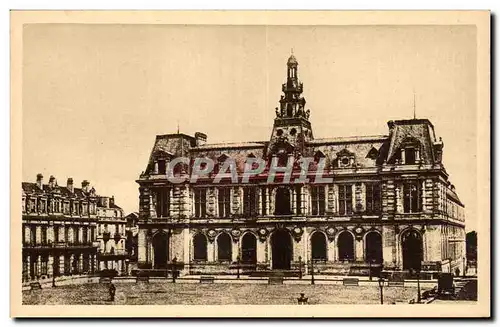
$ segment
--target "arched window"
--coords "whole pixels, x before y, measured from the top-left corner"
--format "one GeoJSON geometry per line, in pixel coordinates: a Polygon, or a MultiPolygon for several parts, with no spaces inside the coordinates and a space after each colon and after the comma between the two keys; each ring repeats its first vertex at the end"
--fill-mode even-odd
{"type": "Polygon", "coordinates": [[[327,245],[326,238],[324,234],[320,232],[316,232],[312,235],[311,239],[312,259],[315,260],[327,260],[327,245]]]}
{"type": "Polygon", "coordinates": [[[403,269],[407,269],[420,270],[423,257],[423,244],[421,234],[415,230],[408,230],[403,234],[401,239],[402,243],[403,265],[403,269]]]}
{"type": "Polygon", "coordinates": [[[193,239],[193,243],[194,251],[193,250],[194,255],[193,259],[195,260],[206,261],[207,259],[207,241],[206,236],[200,233],[195,235],[193,239]]]}
{"type": "Polygon", "coordinates": [[[217,238],[217,246],[218,260],[221,261],[231,261],[232,255],[232,250],[231,237],[226,233],[221,233],[217,238]]]}
{"type": "Polygon", "coordinates": [[[343,231],[338,237],[338,246],[339,260],[342,261],[353,261],[354,259],[354,240],[352,234],[346,231],[343,231]]]}
{"type": "Polygon", "coordinates": [[[241,244],[242,250],[241,248],[242,254],[241,261],[244,263],[249,263],[253,264],[256,263],[256,243],[257,245],[256,237],[251,233],[247,233],[243,236],[242,241],[242,246],[241,244]]]}
{"type": "Polygon", "coordinates": [[[373,263],[382,263],[383,258],[382,255],[382,239],[379,233],[375,232],[370,232],[366,235],[365,242],[365,261],[373,263]]]}
{"type": "Polygon", "coordinates": [[[153,264],[154,269],[166,269],[167,261],[170,259],[168,258],[169,252],[169,242],[168,235],[161,231],[155,235],[152,240],[153,252],[154,257],[153,264]]]}

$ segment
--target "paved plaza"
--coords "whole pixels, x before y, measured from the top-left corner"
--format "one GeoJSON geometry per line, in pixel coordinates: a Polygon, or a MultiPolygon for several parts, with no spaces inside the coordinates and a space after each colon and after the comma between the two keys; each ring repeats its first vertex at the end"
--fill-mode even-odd
{"type": "MultiPolygon", "coordinates": [[[[172,305],[181,304],[206,305],[249,304],[256,305],[271,304],[297,304],[297,298],[304,292],[309,304],[380,304],[380,291],[377,285],[365,285],[353,286],[331,285],[289,284],[278,285],[258,284],[235,284],[227,283],[213,284],[156,282],[147,284],[123,283],[116,283],[116,296],[114,302],[109,301],[108,284],[86,284],[61,286],[54,288],[46,288],[39,290],[23,291],[23,304],[61,304],[76,305],[91,304],[100,305],[125,304],[130,305],[165,304],[172,305]]],[[[416,287],[384,287],[384,304],[391,304],[407,303],[416,297],[416,287]]]]}

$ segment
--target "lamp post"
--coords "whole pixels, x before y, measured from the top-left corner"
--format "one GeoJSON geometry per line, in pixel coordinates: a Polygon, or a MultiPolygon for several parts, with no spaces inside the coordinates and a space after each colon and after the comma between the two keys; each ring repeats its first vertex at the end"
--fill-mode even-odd
{"type": "Polygon", "coordinates": [[[466,277],[466,268],[467,270],[466,260],[465,256],[461,259],[463,259],[463,277],[466,277]]]}
{"type": "Polygon", "coordinates": [[[53,256],[52,273],[52,287],[56,287],[55,280],[55,276],[56,278],[55,273],[56,273],[55,266],[56,268],[55,259],[55,255],[53,256]]]}
{"type": "Polygon", "coordinates": [[[299,279],[302,279],[302,258],[303,257],[299,256],[299,279]]]}
{"type": "Polygon", "coordinates": [[[372,261],[371,259],[367,260],[369,261],[369,280],[372,281],[372,261]]]}
{"type": "Polygon", "coordinates": [[[383,304],[383,293],[384,279],[381,277],[379,277],[378,281],[380,292],[380,304],[383,304]]]}
{"type": "Polygon", "coordinates": [[[175,256],[172,261],[172,282],[175,283],[176,281],[176,271],[177,259],[175,256]]]}
{"type": "Polygon", "coordinates": [[[240,256],[237,256],[237,279],[240,279],[240,265],[241,259],[240,261],[240,256]]]}
{"type": "Polygon", "coordinates": [[[315,284],[314,275],[314,261],[315,260],[311,259],[311,284],[313,285],[315,284]]]}
{"type": "Polygon", "coordinates": [[[417,303],[420,303],[421,302],[420,281],[420,269],[418,269],[416,270],[417,276],[417,303]]]}

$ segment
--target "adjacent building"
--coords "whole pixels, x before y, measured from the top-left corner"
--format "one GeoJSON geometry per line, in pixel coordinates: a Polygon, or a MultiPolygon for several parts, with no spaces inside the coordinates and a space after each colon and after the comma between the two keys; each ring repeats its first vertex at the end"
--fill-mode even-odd
{"type": "MultiPolygon", "coordinates": [[[[93,274],[99,271],[99,260],[103,260],[108,249],[99,243],[103,239],[101,230],[105,230],[104,226],[108,221],[112,220],[114,224],[122,219],[115,216],[123,217],[123,211],[114,204],[114,199],[106,204],[104,198],[97,195],[95,190],[86,179],[81,184],[81,189],[74,186],[73,178],[68,178],[65,186],[59,186],[55,177],[51,176],[45,185],[42,174],[38,174],[35,183],[27,182],[22,183],[22,267],[23,281],[27,281],[69,275],[93,274]]],[[[125,234],[123,225],[119,240],[115,243],[115,233],[110,234],[114,247],[117,243],[120,247],[125,234]]],[[[111,233],[116,229],[108,228],[111,233]]]]}
{"type": "Polygon", "coordinates": [[[97,211],[98,221],[98,229],[97,240],[99,244],[97,252],[97,258],[99,265],[99,270],[116,270],[120,276],[128,273],[128,253],[125,246],[126,238],[126,219],[124,215],[123,209],[116,205],[114,197],[99,196],[97,201],[98,205],[97,211]]]}
{"type": "Polygon", "coordinates": [[[37,174],[36,183],[22,182],[22,241],[23,281],[33,280],[65,275],[82,274],[93,274],[97,269],[97,263],[96,259],[97,249],[96,241],[98,221],[97,216],[98,198],[94,188],[90,186],[89,181],[83,181],[80,188],[75,187],[72,178],[68,178],[65,186],[58,186],[55,176],[50,176],[48,183],[44,185],[42,174],[37,174]]]}
{"type": "MultiPolygon", "coordinates": [[[[464,205],[460,200],[442,161],[444,144],[436,135],[433,124],[427,119],[389,120],[387,135],[322,138],[315,137],[303,93],[303,84],[298,77],[298,63],[293,54],[288,60],[286,68],[287,75],[269,140],[234,143],[209,144],[201,132],[192,136],[180,133],[157,135],[145,170],[137,181],[140,186],[138,248],[138,264],[140,269],[166,269],[174,258],[185,267],[181,273],[196,274],[232,273],[235,261],[244,262],[247,271],[297,270],[301,262],[312,262],[321,273],[348,274],[372,265],[382,266],[386,270],[454,271],[461,268],[465,252],[464,205]],[[290,157],[296,162],[305,157],[314,158],[309,173],[312,177],[320,164],[324,164],[323,177],[332,179],[326,183],[304,182],[298,183],[279,181],[268,183],[268,169],[243,184],[241,177],[247,158],[260,158],[269,163],[274,157],[283,166],[290,157]],[[169,162],[179,157],[212,159],[216,164],[212,175],[200,177],[194,184],[188,178],[182,183],[170,183],[167,177],[169,162]],[[234,160],[239,177],[237,184],[227,179],[214,184],[214,176],[228,158],[234,160]]],[[[193,166],[180,164],[173,171],[174,176],[189,177],[193,166]]]]}

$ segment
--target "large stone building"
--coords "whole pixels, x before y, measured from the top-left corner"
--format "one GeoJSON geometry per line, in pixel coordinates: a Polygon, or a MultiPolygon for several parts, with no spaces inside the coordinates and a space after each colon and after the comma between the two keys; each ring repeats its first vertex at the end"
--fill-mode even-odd
{"type": "MultiPolygon", "coordinates": [[[[454,271],[461,268],[465,252],[464,207],[457,195],[442,162],[443,144],[441,138],[436,138],[433,124],[427,119],[396,120],[388,122],[388,135],[324,138],[314,138],[305,100],[302,96],[303,86],[298,77],[298,62],[292,54],[287,63],[287,76],[269,140],[241,143],[206,144],[206,135],[197,132],[193,137],[182,133],[157,135],[146,169],[137,181],[140,186],[138,253],[139,269],[165,269],[174,258],[184,265],[182,273],[195,274],[235,273],[230,266],[240,258],[247,271],[296,270],[303,261],[315,262],[315,269],[323,273],[350,274],[369,265],[377,265],[389,270],[454,271]],[[274,157],[283,166],[289,157],[296,162],[305,157],[314,159],[308,170],[312,177],[320,166],[324,167],[323,177],[332,179],[326,183],[300,182],[268,181],[268,168],[244,184],[241,177],[247,158],[260,158],[269,163],[274,157]],[[169,162],[179,157],[211,159],[217,163],[212,174],[200,177],[196,182],[171,183],[167,177],[169,162]],[[213,177],[226,159],[234,159],[239,177],[237,184],[227,179],[215,184],[213,177]]],[[[173,174],[180,177],[191,174],[192,165],[175,165],[173,174]]],[[[293,164],[294,175],[301,170],[293,164]]]]}
{"type": "MultiPolygon", "coordinates": [[[[50,176],[48,183],[44,185],[42,174],[38,174],[35,183],[27,182],[22,182],[22,243],[23,281],[35,280],[70,275],[95,274],[99,269],[100,245],[98,241],[99,230],[104,226],[106,217],[102,217],[101,211],[105,210],[101,198],[87,180],[83,181],[80,188],[75,187],[72,178],[68,178],[66,186],[59,186],[55,177],[50,176]]],[[[125,236],[120,236],[120,242],[125,236]]],[[[124,213],[120,211],[121,218],[124,213]]]]}

